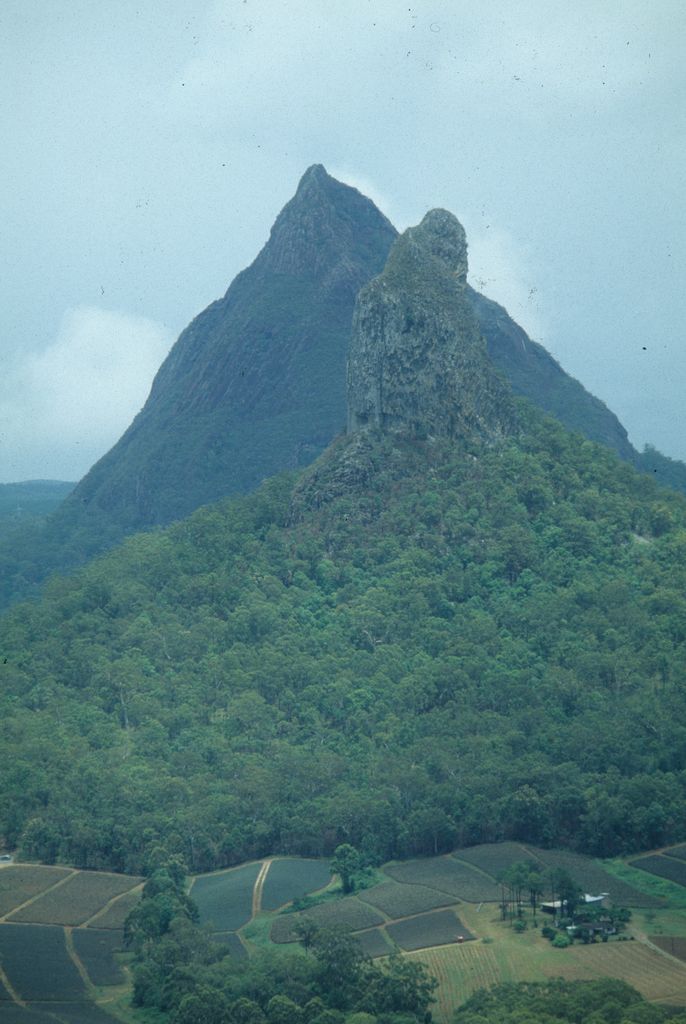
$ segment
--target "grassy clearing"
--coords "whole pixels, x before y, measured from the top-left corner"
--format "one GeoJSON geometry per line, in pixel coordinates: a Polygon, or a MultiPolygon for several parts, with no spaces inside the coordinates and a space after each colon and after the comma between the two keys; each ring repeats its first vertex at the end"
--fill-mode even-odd
{"type": "Polygon", "coordinates": [[[659,855],[649,855],[630,861],[631,866],[668,880],[682,886],[686,886],[686,862],[659,855]]]}
{"type": "Polygon", "coordinates": [[[608,892],[614,904],[629,907],[656,907],[662,905],[660,901],[643,891],[634,887],[615,873],[609,873],[599,862],[583,855],[561,850],[545,850],[534,847],[527,847],[549,868],[559,868],[568,872],[571,876],[586,892],[594,894],[608,892]]]}
{"type": "Polygon", "coordinates": [[[500,897],[500,889],[494,881],[467,864],[447,856],[420,860],[409,861],[390,865],[385,868],[386,873],[399,882],[422,885],[448,893],[458,899],[474,902],[498,901],[500,897]]]}
{"type": "Polygon", "coordinates": [[[77,926],[92,917],[112,899],[139,884],[143,880],[136,877],[97,872],[80,872],[67,879],[65,883],[47,892],[23,908],[8,916],[8,920],[20,922],[77,926]]]}
{"type": "Polygon", "coordinates": [[[475,938],[452,910],[441,910],[420,915],[390,924],[385,929],[393,941],[405,951],[411,951],[458,942],[460,938],[467,940],[475,938]]]}
{"type": "Polygon", "coordinates": [[[329,861],[298,858],[275,859],[270,865],[263,887],[261,906],[263,910],[274,911],[288,903],[325,887],[331,881],[331,873],[329,861]]]}
{"type": "Polygon", "coordinates": [[[51,925],[33,925],[1,924],[0,929],[0,959],[10,983],[21,999],[28,1001],[54,1000],[73,1001],[85,999],[86,995],[82,979],[68,954],[63,928],[51,925]]]}
{"type": "Polygon", "coordinates": [[[453,851],[453,857],[471,864],[490,875],[495,879],[515,863],[531,861],[540,864],[540,859],[517,843],[511,842],[501,842],[503,843],[483,844],[468,848],[453,851]]]}
{"type": "Polygon", "coordinates": [[[190,889],[190,896],[198,906],[201,924],[208,924],[214,931],[223,932],[236,931],[248,922],[252,915],[252,902],[254,885],[262,865],[261,862],[256,862],[222,872],[196,877],[190,889]]]}
{"type": "MultiPolygon", "coordinates": [[[[686,889],[677,884],[640,870],[620,860],[603,862],[607,871],[620,880],[625,882],[636,890],[642,891],[644,895],[648,897],[648,903],[643,905],[645,909],[653,909],[658,910],[668,903],[671,907],[686,909],[686,889]]],[[[638,906],[635,902],[630,906],[638,906]]]]}
{"type": "Polygon", "coordinates": [[[73,929],[72,938],[75,952],[83,965],[92,983],[96,987],[117,985],[125,982],[125,976],[114,954],[123,950],[123,933],[111,930],[89,928],[85,929],[73,929]]]}
{"type": "Polygon", "coordinates": [[[270,914],[260,913],[249,922],[245,927],[241,929],[241,937],[246,941],[250,951],[263,949],[273,947],[273,942],[270,936],[270,932],[275,922],[275,918],[270,914]]]}
{"type": "Polygon", "coordinates": [[[379,910],[390,918],[395,919],[420,913],[440,907],[452,905],[455,901],[454,897],[447,893],[443,893],[422,885],[403,884],[395,881],[383,883],[363,892],[359,893],[359,898],[379,910]]]}
{"type": "Polygon", "coordinates": [[[10,865],[0,870],[0,917],[4,916],[25,902],[59,882],[71,873],[71,869],[58,867],[26,865],[10,865]]]}

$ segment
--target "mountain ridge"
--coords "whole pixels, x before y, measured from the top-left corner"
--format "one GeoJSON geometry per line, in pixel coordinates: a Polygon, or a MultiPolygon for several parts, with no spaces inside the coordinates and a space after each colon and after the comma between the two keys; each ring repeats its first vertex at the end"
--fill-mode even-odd
{"type": "MultiPolygon", "coordinates": [[[[44,525],[0,548],[3,603],[29,592],[51,571],[69,569],[121,541],[128,534],[179,520],[200,506],[232,493],[248,491],[273,473],[311,463],[346,423],[345,368],[355,298],[362,287],[382,270],[398,232],[374,204],[355,189],[333,179],[319,163],[306,170],[294,196],[278,215],[265,245],[251,265],[239,273],[223,296],[200,313],[183,331],[156,376],[147,403],[114,447],[91,469],[44,525]]],[[[491,358],[516,391],[588,438],[608,445],[627,461],[669,485],[686,491],[686,466],[651,449],[638,455],[617,417],[570,376],[495,303],[466,285],[465,293],[478,320],[491,358]]]]}

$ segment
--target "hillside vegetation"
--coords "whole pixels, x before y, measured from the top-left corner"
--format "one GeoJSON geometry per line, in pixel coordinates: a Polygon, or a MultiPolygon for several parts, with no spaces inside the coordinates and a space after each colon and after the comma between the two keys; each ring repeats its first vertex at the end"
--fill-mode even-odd
{"type": "Polygon", "coordinates": [[[686,625],[686,503],[602,450],[522,405],[520,437],[494,447],[362,434],[337,442],[305,475],[277,477],[253,495],[203,509],[166,531],[133,538],[71,579],[54,581],[41,603],[18,608],[3,620],[0,834],[30,857],[126,871],[141,871],[154,848],[181,853],[195,872],[273,853],[320,856],[349,841],[379,861],[501,839],[519,839],[606,855],[684,840],[686,717],[683,686],[686,625]]]}

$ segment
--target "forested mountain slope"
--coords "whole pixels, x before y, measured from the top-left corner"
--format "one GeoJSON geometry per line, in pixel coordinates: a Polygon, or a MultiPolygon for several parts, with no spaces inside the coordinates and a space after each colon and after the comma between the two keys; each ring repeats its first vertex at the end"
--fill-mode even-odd
{"type": "Polygon", "coordinates": [[[306,475],[278,477],[252,495],[206,508],[164,532],[136,536],[71,579],[54,581],[40,603],[15,609],[3,621],[0,830],[10,846],[18,841],[29,856],[138,871],[155,845],[181,852],[195,871],[277,851],[319,854],[349,840],[382,859],[506,837],[569,846],[604,855],[685,838],[686,754],[685,653],[686,503],[600,448],[523,405],[518,411],[519,434],[495,445],[474,440],[424,440],[364,432],[340,439],[306,475]]]}

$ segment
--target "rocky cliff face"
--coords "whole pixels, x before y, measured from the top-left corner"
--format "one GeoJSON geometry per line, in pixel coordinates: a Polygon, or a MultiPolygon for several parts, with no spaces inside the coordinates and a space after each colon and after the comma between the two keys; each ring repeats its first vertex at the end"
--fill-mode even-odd
{"type": "Polygon", "coordinates": [[[348,429],[350,433],[371,427],[407,431],[420,435],[456,437],[475,434],[488,439],[503,436],[513,430],[514,414],[509,390],[494,370],[466,293],[467,247],[464,229],[453,215],[443,210],[431,210],[417,227],[409,229],[393,245],[384,272],[361,290],[355,308],[347,372],[348,429]]]}
{"type": "Polygon", "coordinates": [[[396,232],[388,220],[360,192],[333,179],[317,164],[304,173],[296,193],[277,218],[268,241],[252,265],[234,280],[223,299],[212,304],[184,330],[156,377],[147,404],[114,448],[81,481],[63,512],[77,522],[101,518],[124,533],[173,520],[216,498],[252,488],[269,475],[310,462],[345,424],[344,374],[353,305],[360,287],[381,270],[396,232]]]}

